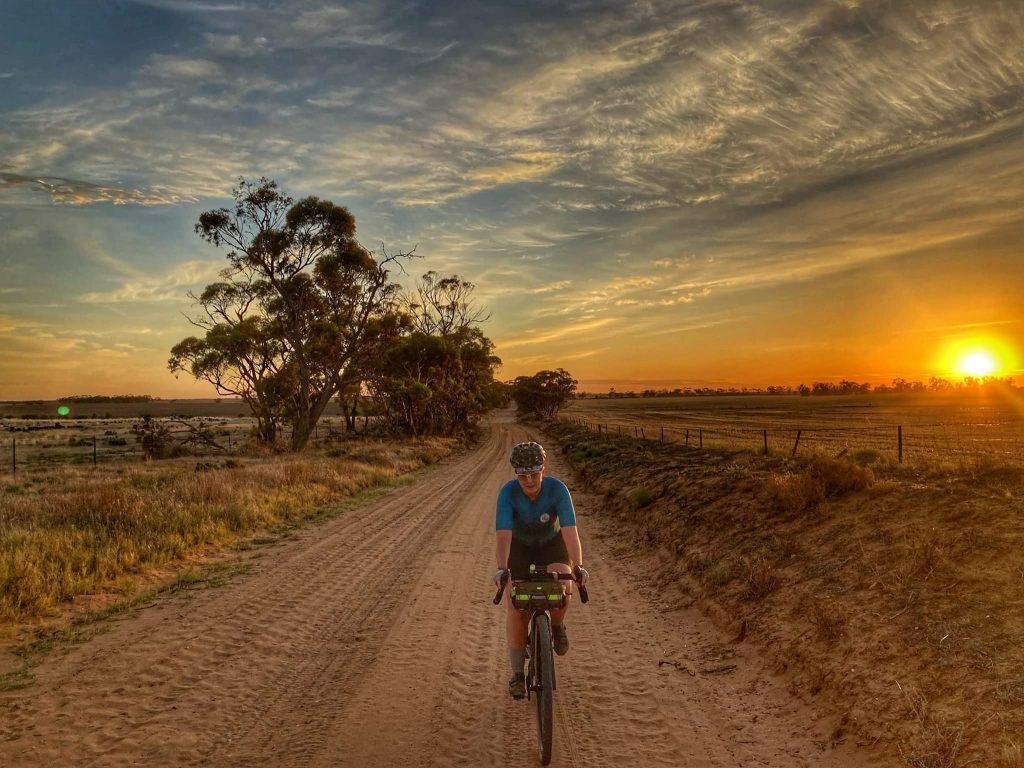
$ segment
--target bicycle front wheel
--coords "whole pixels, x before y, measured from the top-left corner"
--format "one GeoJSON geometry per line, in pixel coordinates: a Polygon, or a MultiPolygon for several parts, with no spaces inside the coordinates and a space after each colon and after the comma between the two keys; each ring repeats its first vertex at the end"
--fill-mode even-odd
{"type": "Polygon", "coordinates": [[[548,614],[542,613],[536,617],[534,630],[531,634],[533,639],[534,690],[536,695],[538,740],[538,747],[541,764],[546,766],[550,763],[552,754],[554,667],[550,621],[548,614]]]}

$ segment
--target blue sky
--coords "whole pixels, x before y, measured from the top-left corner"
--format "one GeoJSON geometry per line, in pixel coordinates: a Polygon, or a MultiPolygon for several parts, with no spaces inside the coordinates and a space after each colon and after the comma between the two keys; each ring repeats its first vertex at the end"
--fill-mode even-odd
{"type": "Polygon", "coordinates": [[[237,176],[273,176],[297,197],[314,193],[350,207],[365,245],[418,250],[411,272],[456,272],[474,282],[493,316],[486,327],[510,376],[563,365],[592,389],[708,383],[761,385],[847,377],[874,381],[947,373],[941,350],[955,341],[1000,344],[1002,372],[1020,375],[1024,322],[1019,295],[1024,269],[1024,4],[1013,2],[764,1],[640,2],[202,2],[165,0],[54,2],[0,0],[0,399],[120,392],[202,396],[210,389],[169,376],[165,364],[171,345],[190,333],[186,292],[212,280],[224,257],[191,232],[199,212],[222,205],[237,176]]]}

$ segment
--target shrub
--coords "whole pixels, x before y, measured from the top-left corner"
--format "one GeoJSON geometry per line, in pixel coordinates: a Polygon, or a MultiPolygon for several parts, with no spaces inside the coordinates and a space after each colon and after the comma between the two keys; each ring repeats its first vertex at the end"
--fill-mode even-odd
{"type": "Polygon", "coordinates": [[[825,499],[836,498],[868,488],[874,483],[874,476],[871,470],[847,460],[820,456],[815,456],[797,473],[774,476],[769,483],[768,490],[769,499],[777,510],[784,513],[798,513],[814,510],[825,499]]]}
{"type": "Polygon", "coordinates": [[[732,578],[731,570],[727,564],[713,559],[705,559],[702,565],[702,577],[705,583],[717,588],[725,586],[732,578]]]}
{"type": "Polygon", "coordinates": [[[568,452],[571,459],[577,463],[582,463],[600,458],[616,451],[614,446],[603,443],[596,443],[592,444],[585,444],[575,445],[570,448],[568,452]]]}
{"type": "Polygon", "coordinates": [[[654,500],[654,496],[652,492],[646,488],[641,487],[636,489],[630,493],[629,498],[631,504],[636,508],[643,508],[650,505],[654,500]]]}

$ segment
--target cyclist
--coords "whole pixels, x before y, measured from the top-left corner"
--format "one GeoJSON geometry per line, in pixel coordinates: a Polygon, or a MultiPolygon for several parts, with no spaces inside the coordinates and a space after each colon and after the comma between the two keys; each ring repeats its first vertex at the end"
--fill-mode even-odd
{"type": "MultiPolygon", "coordinates": [[[[535,442],[524,442],[513,447],[510,461],[517,476],[502,487],[498,495],[496,514],[496,565],[495,583],[498,588],[507,568],[511,573],[511,579],[520,580],[528,578],[530,564],[545,566],[549,572],[573,573],[572,566],[579,566],[576,577],[584,584],[589,575],[582,567],[582,550],[576,524],[574,507],[567,487],[558,479],[544,476],[546,454],[542,446],[535,442]]],[[[509,691],[513,698],[520,699],[525,696],[525,680],[524,669],[530,612],[515,610],[512,599],[507,599],[506,635],[512,676],[509,682],[509,691]]],[[[551,612],[553,647],[558,656],[566,654],[570,648],[564,622],[567,606],[551,612]]]]}

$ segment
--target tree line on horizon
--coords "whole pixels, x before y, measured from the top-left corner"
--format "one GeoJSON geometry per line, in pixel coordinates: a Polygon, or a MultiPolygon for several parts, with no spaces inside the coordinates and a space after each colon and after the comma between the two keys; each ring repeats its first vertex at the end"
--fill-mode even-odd
{"type": "Polygon", "coordinates": [[[579,392],[574,395],[577,399],[607,399],[649,397],[681,397],[735,395],[829,396],[834,395],[879,394],[937,392],[971,392],[1020,391],[1024,388],[1017,385],[1012,377],[980,377],[966,376],[963,380],[954,382],[947,379],[933,376],[926,382],[895,378],[888,384],[872,385],[866,382],[860,383],[848,380],[837,382],[814,382],[809,386],[803,383],[795,387],[774,385],[762,388],[726,388],[718,387],[645,389],[639,392],[629,390],[621,392],[611,387],[607,393],[579,392]]]}
{"type": "Polygon", "coordinates": [[[296,201],[266,177],[253,182],[242,178],[233,190],[234,207],[202,212],[194,230],[207,243],[228,249],[226,268],[199,294],[188,293],[199,312],[189,320],[203,333],[182,340],[172,348],[168,366],[174,374],[186,373],[212,384],[220,395],[241,397],[255,416],[257,441],[274,444],[283,425],[291,427],[291,449],[302,450],[331,399],[339,401],[351,429],[364,396],[379,426],[393,433],[453,435],[471,428],[479,416],[508,398],[508,386],[493,379],[500,361],[479,325],[489,316],[472,300],[473,284],[456,275],[445,277],[428,271],[413,291],[404,292],[392,275],[415,257],[415,248],[407,252],[369,251],[355,239],[355,217],[344,207],[312,196],[296,201]]]}

